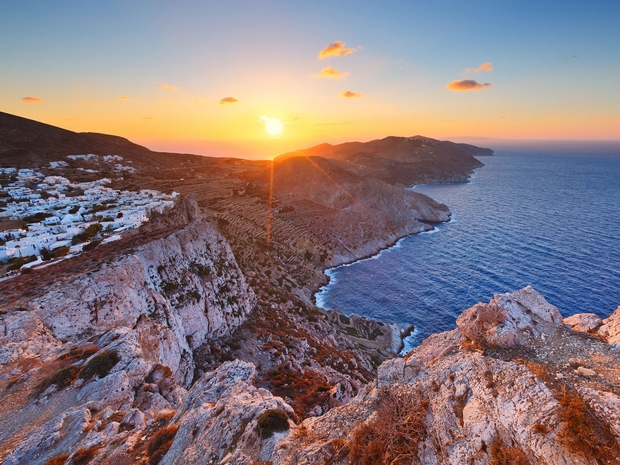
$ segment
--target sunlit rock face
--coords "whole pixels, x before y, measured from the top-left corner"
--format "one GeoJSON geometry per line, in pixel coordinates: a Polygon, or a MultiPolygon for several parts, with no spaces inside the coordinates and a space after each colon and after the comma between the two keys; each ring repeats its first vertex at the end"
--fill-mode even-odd
{"type": "Polygon", "coordinates": [[[255,303],[256,298],[246,282],[226,241],[207,221],[197,220],[165,237],[143,245],[117,260],[85,275],[74,276],[55,286],[45,294],[32,300],[23,311],[10,311],[0,317],[2,329],[0,359],[5,363],[27,355],[44,355],[64,342],[81,340],[91,336],[125,328],[140,334],[140,349],[152,354],[149,359],[170,367],[181,384],[187,385],[193,376],[192,350],[210,337],[226,334],[245,320],[255,303]]]}

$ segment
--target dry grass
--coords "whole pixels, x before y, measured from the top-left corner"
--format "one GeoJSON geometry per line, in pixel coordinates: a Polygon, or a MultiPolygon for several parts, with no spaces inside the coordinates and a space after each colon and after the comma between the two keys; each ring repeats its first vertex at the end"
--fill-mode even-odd
{"type": "Polygon", "coordinates": [[[63,454],[50,459],[46,461],[43,465],[64,465],[69,457],[69,455],[65,454],[63,454]]]}
{"type": "Polygon", "coordinates": [[[97,445],[87,449],[78,449],[73,455],[71,462],[72,465],[85,465],[89,463],[95,456],[101,447],[100,445],[97,445]]]}
{"type": "Polygon", "coordinates": [[[620,446],[616,441],[608,425],[600,421],[593,413],[581,397],[574,390],[564,395],[560,400],[560,406],[559,417],[563,422],[559,437],[566,445],[570,452],[592,458],[603,464],[619,464],[620,446]]]}
{"type": "Polygon", "coordinates": [[[178,429],[178,425],[171,425],[162,428],[153,435],[149,441],[147,447],[147,453],[149,458],[148,465],[157,465],[168,451],[172,445],[178,429]]]}
{"type": "Polygon", "coordinates": [[[493,442],[491,446],[491,456],[490,465],[530,465],[530,462],[521,449],[516,446],[507,446],[501,439],[497,438],[493,442]]]}
{"type": "Polygon", "coordinates": [[[392,386],[381,391],[379,404],[375,414],[370,421],[359,426],[354,430],[352,439],[347,448],[349,453],[350,463],[362,465],[389,464],[397,465],[402,464],[410,464],[416,461],[418,445],[427,436],[425,420],[428,408],[428,400],[420,393],[397,386],[392,386]]]}
{"type": "Polygon", "coordinates": [[[317,406],[326,406],[329,399],[329,394],[330,386],[323,375],[313,370],[296,371],[290,370],[270,370],[267,375],[272,392],[278,396],[292,399],[292,406],[296,415],[303,419],[308,417],[311,410],[317,406]]]}
{"type": "Polygon", "coordinates": [[[490,329],[496,327],[506,320],[506,311],[498,305],[492,302],[488,304],[479,303],[473,307],[476,312],[476,318],[470,324],[460,327],[460,331],[471,341],[475,341],[477,346],[484,346],[487,333],[490,329]]]}

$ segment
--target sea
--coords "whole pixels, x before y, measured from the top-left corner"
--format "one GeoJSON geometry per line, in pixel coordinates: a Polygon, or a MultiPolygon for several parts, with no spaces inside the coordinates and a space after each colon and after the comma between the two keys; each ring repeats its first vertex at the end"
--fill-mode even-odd
{"type": "Polygon", "coordinates": [[[411,188],[447,205],[452,211],[452,221],[435,225],[432,231],[404,238],[395,245],[370,258],[327,270],[330,282],[315,295],[318,307],[375,318],[385,322],[415,325],[415,332],[407,339],[404,351],[410,350],[431,334],[456,328],[455,320],[460,313],[478,302],[488,302],[495,294],[510,292],[530,285],[566,316],[587,312],[606,317],[620,305],[620,151],[609,153],[578,151],[497,150],[495,156],[478,158],[486,165],[476,170],[468,183],[421,185],[411,188]]]}

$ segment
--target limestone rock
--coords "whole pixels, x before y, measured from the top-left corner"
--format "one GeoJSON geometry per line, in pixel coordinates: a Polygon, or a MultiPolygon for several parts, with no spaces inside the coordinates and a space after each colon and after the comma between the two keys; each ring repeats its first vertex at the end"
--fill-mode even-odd
{"type": "Polygon", "coordinates": [[[487,304],[478,304],[462,313],[457,319],[457,325],[462,334],[469,339],[485,345],[496,346],[505,348],[524,343],[528,334],[537,337],[543,334],[535,326],[535,319],[557,325],[562,324],[562,318],[557,308],[547,303],[545,299],[532,288],[528,286],[512,293],[496,294],[493,300],[487,304]]]}
{"type": "Polygon", "coordinates": [[[580,392],[589,404],[600,417],[606,420],[617,440],[620,441],[620,397],[610,392],[600,391],[589,388],[581,388],[580,392]]]}
{"type": "Polygon", "coordinates": [[[256,460],[268,460],[274,445],[287,436],[288,432],[276,433],[269,439],[261,439],[256,432],[257,417],[263,412],[269,409],[276,409],[284,411],[292,418],[294,414],[292,408],[281,399],[254,387],[255,366],[239,360],[226,363],[213,372],[207,373],[198,380],[189,392],[182,407],[173,418],[172,423],[180,425],[172,446],[159,464],[166,465],[191,463],[196,465],[214,463],[250,463],[241,460],[242,456],[250,457],[256,460]],[[226,455],[234,452],[233,458],[226,455]]]}
{"type": "Polygon", "coordinates": [[[17,465],[27,463],[42,463],[46,457],[51,457],[62,454],[74,447],[91,420],[91,411],[84,407],[77,407],[70,410],[56,418],[31,431],[26,437],[4,460],[4,465],[17,465]]]}
{"type": "Polygon", "coordinates": [[[598,333],[599,334],[606,338],[608,343],[617,347],[620,348],[620,305],[611,316],[603,321],[603,325],[599,328],[598,333]]]}
{"type": "Polygon", "coordinates": [[[36,315],[28,311],[12,310],[0,317],[0,364],[6,364],[12,361],[28,357],[36,356],[58,348],[62,345],[36,315]]]}
{"type": "Polygon", "coordinates": [[[604,323],[598,315],[591,313],[584,313],[582,314],[576,314],[563,319],[564,324],[570,326],[573,330],[583,332],[594,332],[604,323]]]}

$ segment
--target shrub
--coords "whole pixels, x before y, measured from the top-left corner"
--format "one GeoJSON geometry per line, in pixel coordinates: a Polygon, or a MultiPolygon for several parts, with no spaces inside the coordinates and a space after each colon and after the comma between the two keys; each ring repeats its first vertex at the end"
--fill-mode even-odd
{"type": "Polygon", "coordinates": [[[120,358],[117,351],[113,350],[105,351],[93,357],[84,367],[81,372],[79,377],[83,379],[89,379],[96,375],[100,378],[107,376],[112,368],[120,361],[120,358]]]}
{"type": "Polygon", "coordinates": [[[153,435],[149,441],[147,447],[147,451],[149,458],[149,465],[157,465],[168,451],[172,445],[173,441],[178,429],[178,425],[171,425],[162,428],[153,435]]]}
{"type": "Polygon", "coordinates": [[[52,254],[49,249],[44,247],[40,251],[42,260],[47,261],[51,260],[52,258],[52,254]]]}
{"type": "Polygon", "coordinates": [[[491,445],[491,458],[490,465],[530,465],[529,461],[521,449],[515,446],[506,446],[500,438],[496,438],[491,445]]]}
{"type": "Polygon", "coordinates": [[[73,360],[83,360],[97,353],[99,349],[95,346],[90,346],[80,346],[71,348],[69,351],[62,354],[58,358],[58,360],[68,359],[73,360]]]}
{"type": "Polygon", "coordinates": [[[69,455],[65,454],[62,454],[50,459],[43,463],[43,465],[64,465],[68,459],[69,455]]]}
{"type": "Polygon", "coordinates": [[[64,256],[65,256],[69,253],[70,247],[66,246],[62,246],[57,248],[52,251],[52,255],[54,258],[58,258],[64,256]]]}
{"type": "Polygon", "coordinates": [[[44,388],[46,389],[54,383],[57,387],[59,391],[69,386],[76,381],[81,370],[80,366],[69,366],[69,367],[62,369],[53,375],[46,383],[48,385],[44,388]]]}
{"type": "Polygon", "coordinates": [[[94,240],[88,243],[83,246],[83,250],[86,251],[91,250],[95,248],[101,244],[102,240],[94,240]]]}
{"type": "Polygon", "coordinates": [[[417,460],[418,445],[427,436],[425,421],[429,402],[418,392],[396,386],[382,389],[376,414],[369,423],[363,423],[354,430],[352,439],[348,449],[351,463],[362,465],[371,465],[379,463],[402,464],[410,464],[417,460]]]}
{"type": "Polygon", "coordinates": [[[103,228],[100,223],[96,223],[90,225],[84,232],[77,234],[72,238],[72,245],[76,245],[91,239],[91,238],[96,236],[103,228]]]}
{"type": "Polygon", "coordinates": [[[54,216],[50,213],[46,213],[40,212],[33,215],[25,217],[22,219],[27,223],[36,223],[41,221],[49,217],[54,216]]]}
{"type": "Polygon", "coordinates": [[[620,447],[611,432],[609,426],[600,421],[590,410],[584,401],[575,391],[566,393],[560,400],[560,406],[559,417],[563,422],[559,437],[566,445],[569,451],[594,459],[599,463],[608,464],[617,463],[615,458],[620,456],[620,447]]]}
{"type": "Polygon", "coordinates": [[[256,430],[261,438],[266,439],[271,437],[276,432],[288,431],[289,429],[288,417],[286,413],[280,410],[274,409],[269,409],[262,413],[258,418],[256,430]]]}

